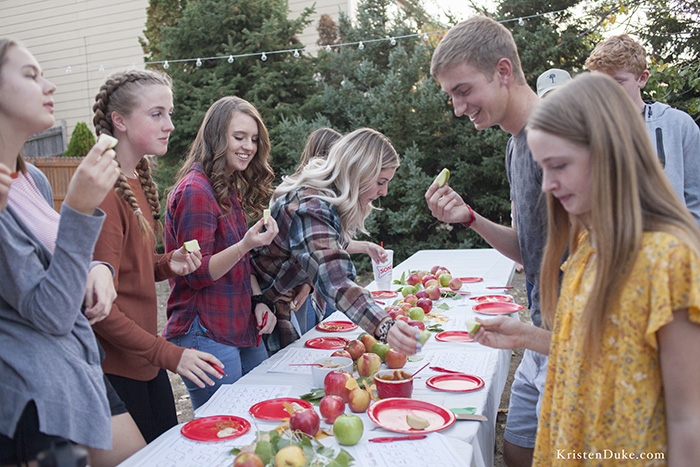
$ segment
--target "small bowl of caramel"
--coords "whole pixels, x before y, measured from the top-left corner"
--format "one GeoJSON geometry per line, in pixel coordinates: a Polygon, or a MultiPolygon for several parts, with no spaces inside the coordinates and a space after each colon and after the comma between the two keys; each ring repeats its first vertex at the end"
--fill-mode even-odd
{"type": "Polygon", "coordinates": [[[377,390],[378,397],[382,399],[398,397],[405,398],[411,398],[413,387],[413,379],[410,373],[400,370],[381,370],[374,375],[374,379],[377,390]]]}

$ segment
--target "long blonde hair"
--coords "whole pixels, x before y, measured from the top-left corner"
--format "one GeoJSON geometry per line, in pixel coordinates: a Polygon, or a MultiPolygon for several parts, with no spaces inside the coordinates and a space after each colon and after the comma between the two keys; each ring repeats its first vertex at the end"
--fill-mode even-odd
{"type": "MultiPolygon", "coordinates": [[[[540,130],[586,147],[590,150],[592,207],[587,226],[596,249],[596,273],[591,294],[586,304],[583,317],[585,342],[589,349],[599,349],[599,342],[594,339],[601,335],[612,306],[617,301],[640,249],[644,232],[658,231],[672,234],[700,254],[700,230],[690,213],[672,189],[657,158],[638,110],[619,84],[604,74],[584,73],[543,100],[530,117],[527,128],[540,130]]],[[[570,252],[575,251],[577,237],[584,227],[577,219],[570,223],[569,215],[556,198],[547,193],[548,213],[548,238],[543,257],[540,281],[543,317],[547,325],[553,324],[559,293],[559,275],[561,259],[568,246],[570,252]]]]}
{"type": "Polygon", "coordinates": [[[177,173],[175,186],[185,177],[195,163],[200,163],[213,189],[217,202],[225,215],[232,209],[229,201],[231,189],[235,187],[239,192],[242,205],[249,217],[259,217],[266,206],[272,191],[271,186],[274,176],[269,160],[271,147],[268,132],[257,109],[249,102],[239,97],[227,96],[216,101],[208,110],[201,125],[184,163],[177,173]],[[257,152],[244,171],[234,171],[229,177],[225,172],[227,161],[229,123],[237,113],[245,114],[256,121],[258,129],[257,152]]]}
{"type": "MultiPolygon", "coordinates": [[[[114,111],[125,116],[130,115],[137,103],[138,92],[143,86],[152,85],[162,85],[171,88],[173,84],[167,75],[147,70],[134,70],[126,72],[119,72],[109,76],[98,92],[93,107],[94,114],[93,121],[97,135],[104,134],[113,136],[114,127],[111,116],[114,111]]],[[[147,221],[141,213],[137,200],[129,185],[126,175],[120,169],[120,175],[115,185],[115,190],[118,196],[126,202],[137,216],[139,227],[145,238],[150,240],[163,239],[163,228],[160,218],[160,202],[156,184],[152,178],[150,166],[147,158],[143,157],[136,166],[136,171],[142,188],[147,199],[154,219],[155,233],[147,221]]]]}
{"type": "Polygon", "coordinates": [[[343,230],[342,237],[344,241],[350,241],[357,230],[367,234],[364,223],[374,206],[360,203],[359,198],[363,188],[377,181],[381,171],[385,169],[397,168],[399,164],[399,157],[388,138],[375,130],[367,128],[361,128],[343,137],[333,145],[326,160],[314,159],[298,174],[283,178],[283,181],[274,192],[273,200],[300,188],[312,188],[318,191],[316,197],[333,205],[337,208],[343,230]]]}
{"type": "Polygon", "coordinates": [[[308,137],[306,141],[305,147],[301,155],[299,165],[293,175],[299,174],[309,162],[311,159],[316,158],[326,159],[333,144],[342,138],[342,134],[335,130],[327,127],[322,127],[313,131],[308,137]]]}

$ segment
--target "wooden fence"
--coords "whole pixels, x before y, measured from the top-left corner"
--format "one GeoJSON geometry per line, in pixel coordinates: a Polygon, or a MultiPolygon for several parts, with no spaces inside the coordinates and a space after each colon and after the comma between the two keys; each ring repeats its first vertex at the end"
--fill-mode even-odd
{"type": "Polygon", "coordinates": [[[82,158],[56,157],[49,157],[45,158],[27,158],[27,160],[38,168],[45,174],[49,181],[53,191],[53,199],[54,209],[60,212],[61,205],[66,196],[71,177],[82,160],[82,158]]]}

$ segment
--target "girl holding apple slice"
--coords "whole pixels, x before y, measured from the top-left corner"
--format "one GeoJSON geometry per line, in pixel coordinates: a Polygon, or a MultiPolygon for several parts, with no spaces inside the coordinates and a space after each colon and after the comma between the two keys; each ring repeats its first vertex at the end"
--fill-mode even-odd
{"type": "Polygon", "coordinates": [[[117,164],[106,142],[96,143],[78,167],[71,181],[60,214],[53,210],[53,198],[48,180],[38,169],[24,160],[19,152],[29,136],[53,126],[53,94],[56,87],[43,77],[40,65],[28,50],[14,41],[0,38],[0,212],[0,353],[0,392],[2,399],[0,422],[0,465],[33,463],[39,453],[50,448],[53,443],[69,440],[87,447],[91,466],[115,465],[145,445],[133,421],[102,372],[99,347],[89,324],[105,319],[115,295],[111,270],[104,264],[91,261],[93,248],[106,216],[97,207],[111,189],[118,176],[117,164]]]}
{"type": "Polygon", "coordinates": [[[106,354],[103,369],[136,422],[146,441],[150,442],[178,422],[172,391],[166,369],[181,375],[200,387],[211,385],[221,376],[215,367],[222,365],[220,360],[208,353],[176,346],[157,334],[157,302],[155,282],[195,271],[201,265],[201,253],[187,251],[182,245],[167,254],[156,254],[156,238],[162,236],[158,191],[152,179],[147,155],[163,155],[167,150],[168,139],[173,127],[171,120],[173,103],[170,78],[165,75],[150,71],[133,70],[117,73],[107,78],[96,97],[93,121],[98,135],[106,134],[119,140],[114,150],[121,169],[117,182],[100,206],[107,216],[95,249],[94,258],[108,262],[115,268],[114,282],[118,295],[107,318],[93,326],[106,354]]]}
{"type": "MultiPolygon", "coordinates": [[[[401,352],[411,354],[419,347],[415,328],[401,322],[395,322],[371,297],[369,292],[355,283],[355,271],[346,248],[357,230],[365,232],[364,222],[374,207],[372,203],[387,193],[389,183],[399,165],[399,158],[389,140],[383,134],[371,129],[363,128],[346,135],[333,145],[326,160],[314,159],[298,174],[285,178],[273,195],[272,214],[279,226],[280,233],[270,245],[253,251],[253,264],[264,295],[279,309],[290,306],[283,299],[288,292],[305,285],[312,285],[328,304],[346,314],[355,323],[401,352]]],[[[286,328],[268,340],[268,349],[275,352],[299,337],[292,328],[286,328]]]]}
{"type": "Polygon", "coordinates": [[[535,465],[551,465],[558,452],[599,453],[611,450],[619,460],[623,452],[656,456],[660,465],[696,465],[700,455],[697,434],[700,430],[700,369],[696,355],[700,354],[700,229],[666,178],[635,106],[618,83],[604,74],[582,74],[543,101],[529,118],[527,139],[535,160],[543,169],[542,190],[547,193],[549,233],[542,264],[541,283],[543,317],[553,332],[543,335],[548,331],[524,325],[510,318],[484,321],[474,337],[486,345],[542,347],[550,354],[533,461],[535,465]],[[569,256],[560,269],[560,260],[568,248],[569,256]]]}
{"type": "Polygon", "coordinates": [[[163,335],[171,342],[211,352],[224,362],[227,374],[213,386],[201,389],[185,380],[194,409],[205,403],[222,384],[232,384],[269,357],[261,337],[273,330],[277,322],[268,302],[262,299],[257,280],[250,267],[248,251],[270,243],[278,231],[275,220],[270,218],[264,231],[261,215],[269,199],[274,175],[269,164],[270,144],[267,130],[257,110],[251,103],[234,96],[227,96],[216,101],[207,112],[186,160],[178,172],[176,185],[169,197],[166,221],[165,245],[167,251],[175,249],[186,240],[196,238],[201,246],[203,266],[191,274],[170,280],[171,292],[168,302],[168,321],[163,335]],[[248,218],[260,218],[252,227],[248,227],[248,218]]]}

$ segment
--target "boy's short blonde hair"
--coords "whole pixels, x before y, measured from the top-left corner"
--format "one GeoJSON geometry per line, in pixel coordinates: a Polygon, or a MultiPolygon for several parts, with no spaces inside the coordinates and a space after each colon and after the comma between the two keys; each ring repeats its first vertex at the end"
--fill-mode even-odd
{"type": "Polygon", "coordinates": [[[602,72],[609,75],[613,74],[620,71],[626,71],[632,73],[637,79],[647,68],[647,63],[646,52],[643,46],[626,34],[613,36],[597,44],[597,45],[584,64],[589,70],[602,72]]]}
{"type": "Polygon", "coordinates": [[[476,68],[490,78],[493,74],[498,63],[503,58],[507,58],[512,64],[513,74],[517,82],[522,84],[526,83],[515,42],[510,31],[501,24],[485,16],[475,16],[459,23],[448,31],[437,47],[433,54],[431,62],[431,75],[436,78],[442,72],[456,65],[466,63],[476,68]]]}

